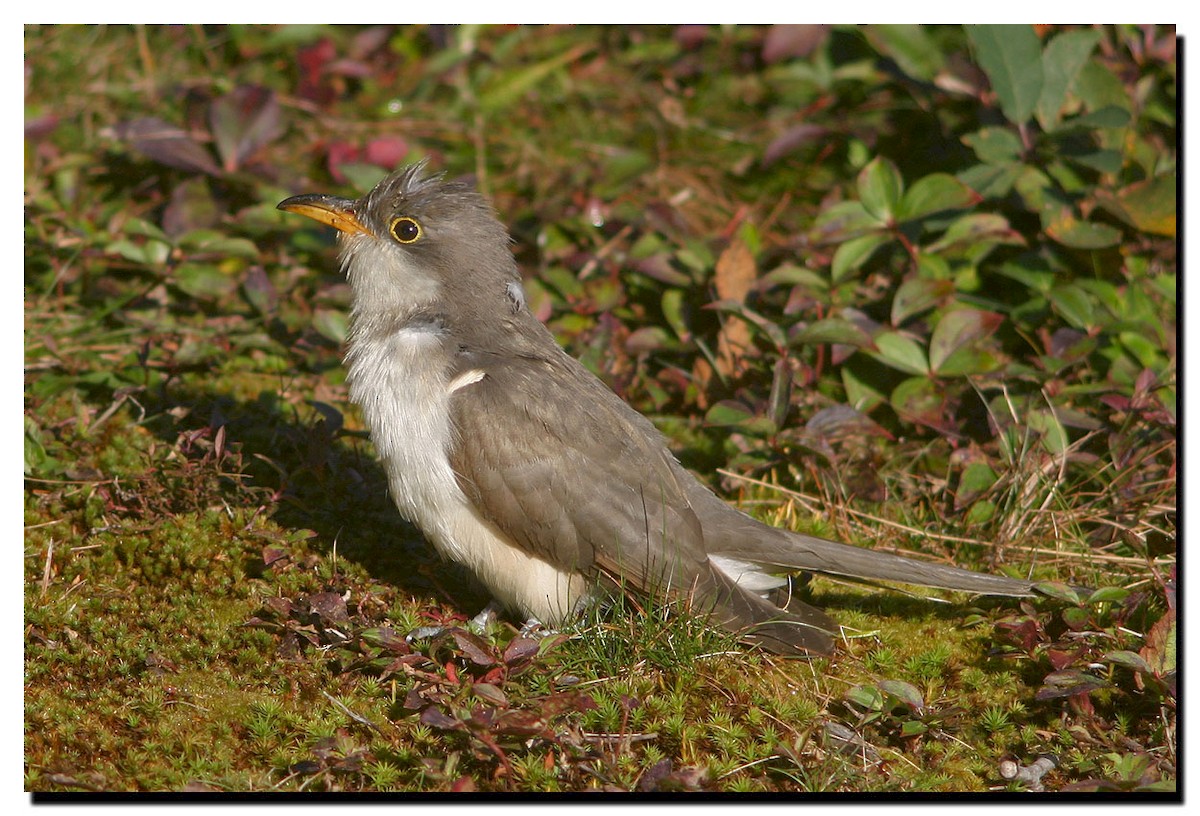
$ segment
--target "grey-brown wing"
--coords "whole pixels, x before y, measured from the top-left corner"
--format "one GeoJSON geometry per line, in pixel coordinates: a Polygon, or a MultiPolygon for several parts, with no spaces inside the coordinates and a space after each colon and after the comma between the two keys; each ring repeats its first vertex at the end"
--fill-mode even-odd
{"type": "Polygon", "coordinates": [[[673,458],[654,427],[570,357],[505,357],[465,354],[458,374],[466,384],[451,396],[451,415],[457,438],[450,459],[462,490],[485,517],[519,546],[562,569],[620,580],[628,588],[661,597],[687,599],[694,612],[712,615],[713,622],[778,653],[830,652],[836,625],[821,611],[797,601],[784,611],[740,587],[708,560],[703,526],[689,499],[699,486],[673,458]]]}
{"type": "Polygon", "coordinates": [[[461,488],[482,514],[519,546],[558,567],[591,575],[611,574],[644,591],[683,590],[709,571],[700,525],[665,446],[654,427],[572,359],[559,353],[541,357],[500,356],[474,353],[460,358],[464,385],[451,394],[450,407],[456,438],[450,458],[461,488]]]}

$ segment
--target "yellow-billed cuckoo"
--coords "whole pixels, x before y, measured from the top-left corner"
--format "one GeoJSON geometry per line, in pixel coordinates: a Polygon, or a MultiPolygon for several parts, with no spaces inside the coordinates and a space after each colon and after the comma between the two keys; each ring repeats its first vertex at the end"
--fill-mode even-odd
{"type": "Polygon", "coordinates": [[[468,566],[506,608],[556,626],[617,585],[663,600],[689,598],[692,608],[746,640],[780,653],[831,652],[837,625],[823,611],[794,599],[776,605],[787,572],[804,571],[1000,595],[1030,595],[1031,583],[902,557],[781,530],[761,523],[725,504],[679,464],[656,429],[564,350],[527,307],[509,236],[484,198],[467,185],[424,174],[421,164],[384,178],[367,196],[354,200],[325,195],[300,195],[281,202],[278,208],[314,218],[339,230],[340,258],[353,293],[346,357],[351,400],[361,407],[398,508],[444,556],[468,566]]]}

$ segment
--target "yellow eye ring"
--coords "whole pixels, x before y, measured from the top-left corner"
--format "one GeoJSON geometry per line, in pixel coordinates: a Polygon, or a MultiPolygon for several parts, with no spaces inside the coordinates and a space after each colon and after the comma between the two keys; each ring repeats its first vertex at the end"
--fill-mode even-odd
{"type": "Polygon", "coordinates": [[[392,235],[397,241],[403,244],[410,244],[420,239],[423,235],[423,231],[419,223],[414,219],[410,217],[397,217],[392,220],[389,228],[392,235]]]}

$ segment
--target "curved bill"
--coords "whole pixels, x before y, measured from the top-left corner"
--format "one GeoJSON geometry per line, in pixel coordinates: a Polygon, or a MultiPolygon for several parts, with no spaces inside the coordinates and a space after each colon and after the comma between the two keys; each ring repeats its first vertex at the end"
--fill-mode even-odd
{"type": "Polygon", "coordinates": [[[374,235],[358,218],[354,210],[355,201],[331,195],[317,194],[305,194],[288,198],[278,204],[277,209],[302,215],[333,227],[346,234],[362,233],[369,235],[374,235]]]}

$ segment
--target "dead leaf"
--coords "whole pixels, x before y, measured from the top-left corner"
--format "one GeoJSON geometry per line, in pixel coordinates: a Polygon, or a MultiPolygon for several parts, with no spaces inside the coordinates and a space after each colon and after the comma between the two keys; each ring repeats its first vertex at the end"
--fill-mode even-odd
{"type": "MultiPolygon", "coordinates": [[[[719,258],[716,265],[714,282],[719,300],[733,300],[743,304],[757,277],[757,268],[752,254],[745,241],[735,237],[719,258]]],[[[728,378],[735,378],[745,371],[744,357],[753,344],[749,326],[741,319],[727,319],[719,333],[716,360],[717,369],[728,378]]]]}

